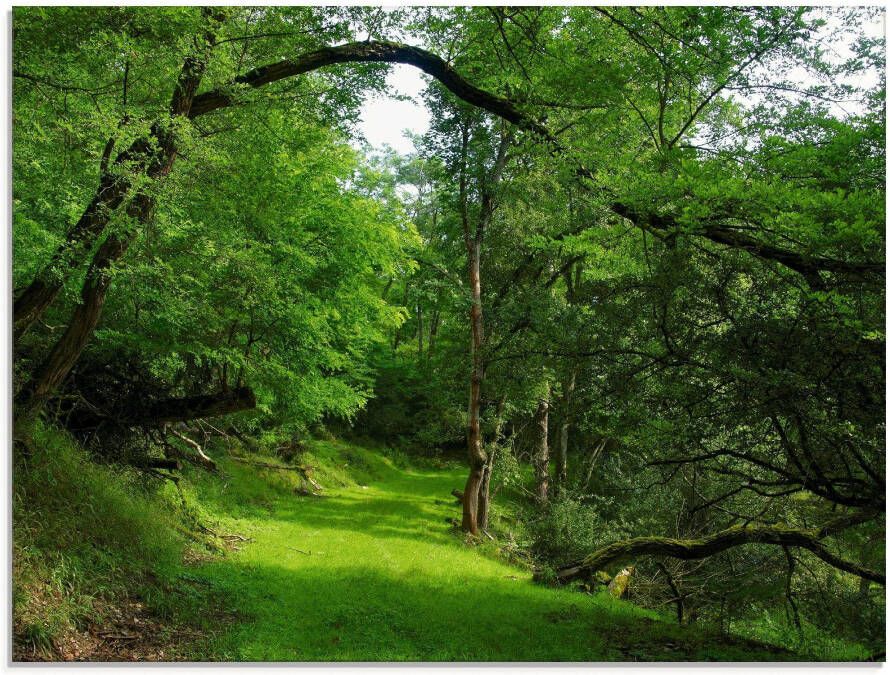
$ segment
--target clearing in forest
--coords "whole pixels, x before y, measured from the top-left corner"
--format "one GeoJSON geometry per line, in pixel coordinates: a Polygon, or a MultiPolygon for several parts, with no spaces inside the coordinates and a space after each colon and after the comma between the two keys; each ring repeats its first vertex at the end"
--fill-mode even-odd
{"type": "Polygon", "coordinates": [[[531,573],[497,559],[493,545],[469,547],[451,530],[448,520],[459,513],[448,493],[463,482],[465,472],[459,468],[401,468],[378,454],[341,444],[325,443],[315,447],[341,459],[341,487],[328,487],[323,498],[301,497],[283,489],[275,491],[256,485],[255,468],[226,462],[227,478],[204,497],[215,500],[221,528],[250,538],[239,550],[190,570],[195,580],[221,591],[240,616],[212,640],[210,659],[257,661],[337,661],[458,660],[466,661],[751,660],[784,658],[775,648],[672,624],[668,619],[603,594],[592,596],[569,589],[554,589],[532,583],[531,573]],[[345,475],[361,475],[368,485],[348,484],[345,475]]]}

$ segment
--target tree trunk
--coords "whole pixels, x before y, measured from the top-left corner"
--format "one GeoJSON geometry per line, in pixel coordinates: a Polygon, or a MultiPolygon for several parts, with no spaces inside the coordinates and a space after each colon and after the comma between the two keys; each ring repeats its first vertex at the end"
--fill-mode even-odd
{"type": "MultiPolygon", "coordinates": [[[[17,418],[24,420],[32,419],[39,413],[46,401],[66,377],[80,356],[99,321],[111,280],[110,269],[113,263],[122,257],[136,234],[132,231],[121,235],[111,234],[99,248],[87,272],[81,292],[81,301],[75,309],[65,331],[53,347],[48,355],[35,372],[32,379],[19,395],[17,418]]],[[[141,193],[133,199],[127,211],[129,215],[144,222],[150,219],[153,208],[153,199],[141,193]]]]}
{"type": "Polygon", "coordinates": [[[589,457],[587,471],[585,479],[581,489],[582,494],[587,490],[597,463],[604,451],[610,443],[610,438],[602,437],[597,440],[589,457]]]}
{"type": "MultiPolygon", "coordinates": [[[[109,268],[122,257],[139,231],[131,224],[129,230],[122,234],[111,233],[96,252],[88,270],[81,292],[81,302],[75,310],[65,332],[54,346],[20,397],[18,419],[27,420],[38,415],[46,401],[68,374],[80,356],[100,319],[111,277],[109,268]]],[[[170,119],[188,116],[215,40],[216,23],[206,32],[201,50],[185,59],[171,99],[170,119]]],[[[148,165],[147,174],[153,181],[169,175],[177,154],[175,134],[165,125],[154,123],[151,134],[157,141],[157,150],[152,150],[154,143],[147,140],[137,141],[123,156],[143,145],[149,149],[137,152],[137,160],[148,165]]],[[[20,296],[14,320],[17,334],[21,335],[43,312],[57,295],[64,283],[64,276],[50,284],[45,283],[46,274],[39,274],[34,286],[20,296]]],[[[94,198],[99,215],[89,221],[87,229],[75,229],[55,257],[68,258],[72,253],[70,241],[85,249],[100,235],[110,218],[109,205],[101,192],[94,198]]],[[[154,198],[146,192],[138,192],[127,206],[126,215],[141,227],[151,220],[154,208],[154,198]]],[[[125,184],[117,205],[123,200],[130,187],[125,184]]],[[[217,11],[213,21],[220,21],[222,14],[217,11]]],[[[204,8],[205,17],[216,11],[204,8]]]]}
{"type": "MultiPolygon", "coordinates": [[[[395,328],[395,333],[393,341],[393,353],[397,350],[401,340],[402,328],[402,324],[395,328]]],[[[406,280],[403,294],[402,307],[407,308],[409,293],[409,287],[406,280]]]]}
{"type": "Polygon", "coordinates": [[[535,480],[535,493],[539,503],[544,504],[548,503],[549,479],[549,463],[550,459],[548,439],[549,423],[549,402],[550,388],[548,383],[546,394],[540,399],[536,415],[536,421],[538,428],[538,440],[536,452],[534,458],[535,480]]]}
{"type": "Polygon", "coordinates": [[[437,334],[440,315],[440,313],[438,309],[433,312],[430,324],[430,329],[427,350],[427,359],[431,358],[434,352],[435,342],[437,334]]]}
{"type": "Polygon", "coordinates": [[[567,481],[567,456],[569,432],[573,414],[573,398],[576,376],[576,371],[573,366],[569,377],[563,386],[563,417],[560,427],[560,439],[556,457],[555,478],[555,492],[558,497],[565,489],[567,481]]]}
{"type": "Polygon", "coordinates": [[[471,376],[470,396],[468,408],[468,427],[467,436],[470,471],[464,491],[464,503],[462,523],[463,530],[475,535],[479,532],[478,514],[480,489],[482,486],[488,458],[484,450],[481,435],[481,390],[484,371],[482,356],[483,333],[480,270],[479,260],[481,248],[479,240],[472,242],[469,252],[469,274],[472,297],[472,305],[470,311],[472,365],[471,376]]]}
{"type": "Polygon", "coordinates": [[[505,396],[501,396],[497,404],[491,447],[488,453],[482,482],[480,488],[478,515],[478,525],[482,531],[488,530],[491,498],[490,493],[490,481],[502,433],[504,408],[506,400],[505,396]]]}
{"type": "Polygon", "coordinates": [[[89,247],[104,229],[113,213],[121,204],[129,188],[129,182],[123,177],[104,175],[101,180],[95,196],[47,266],[38,273],[30,285],[15,299],[13,307],[14,329],[14,343],[18,342],[25,333],[55,300],[69,275],[74,271],[89,247]]]}
{"type": "Polygon", "coordinates": [[[483,531],[487,531],[489,524],[490,500],[490,482],[493,465],[496,454],[496,450],[492,449],[488,454],[479,490],[477,520],[479,529],[483,531]]]}
{"type": "MultiPolygon", "coordinates": [[[[666,582],[672,593],[672,599],[675,604],[677,620],[678,624],[684,624],[684,600],[683,595],[670,572],[662,562],[657,562],[657,567],[665,576],[666,582]]],[[[721,618],[723,613],[721,612],[721,618]]]]}
{"type": "Polygon", "coordinates": [[[418,354],[418,363],[422,361],[424,349],[423,346],[424,335],[423,314],[422,306],[420,302],[420,298],[418,298],[417,309],[417,322],[418,354]]]}
{"type": "MultiPolygon", "coordinates": [[[[474,535],[479,534],[479,504],[488,458],[483,447],[481,429],[481,391],[484,374],[484,366],[482,349],[484,340],[481,283],[481,254],[485,231],[492,217],[495,207],[495,197],[493,190],[500,181],[507,159],[506,153],[513,136],[512,132],[502,132],[495,161],[489,179],[481,192],[479,217],[471,233],[468,202],[467,159],[469,143],[469,126],[465,121],[461,128],[461,158],[459,182],[459,201],[464,240],[468,261],[468,272],[472,301],[469,314],[471,331],[471,375],[467,437],[470,470],[464,492],[462,529],[474,535]]],[[[484,497],[484,507],[487,515],[487,488],[484,497]]]]}
{"type": "MultiPolygon", "coordinates": [[[[15,299],[13,308],[14,340],[18,340],[55,300],[69,277],[76,270],[84,256],[104,231],[114,213],[124,202],[134,182],[130,176],[105,171],[104,161],[99,185],[90,203],[53,256],[49,264],[38,272],[31,284],[15,299]]],[[[133,177],[144,171],[151,180],[163,178],[169,173],[176,156],[175,138],[169,127],[169,120],[152,124],[149,137],[137,139],[114,160],[115,167],[127,167],[133,177]]],[[[188,117],[211,50],[215,42],[215,33],[225,14],[218,8],[205,8],[201,11],[209,22],[200,50],[185,59],[176,84],[169,109],[171,118],[188,117]]],[[[112,138],[105,147],[110,151],[113,146],[112,138]]]]}

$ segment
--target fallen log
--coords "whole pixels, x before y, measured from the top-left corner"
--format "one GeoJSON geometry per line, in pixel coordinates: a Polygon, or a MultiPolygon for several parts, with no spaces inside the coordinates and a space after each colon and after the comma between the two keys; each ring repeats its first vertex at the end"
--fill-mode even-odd
{"type": "Polygon", "coordinates": [[[844,527],[864,521],[863,518],[838,519],[821,527],[809,530],[789,528],[781,525],[757,525],[735,526],[698,539],[674,539],[663,537],[640,537],[619,541],[599,549],[581,561],[557,571],[557,580],[564,583],[575,579],[586,578],[605,567],[642,556],[666,556],[684,560],[703,559],[734,547],[751,544],[768,544],[806,549],[831,566],[885,586],[885,575],[840,558],[829,551],[820,539],[830,533],[837,531],[842,520],[844,527]]]}
{"type": "Polygon", "coordinates": [[[146,405],[144,401],[128,400],[116,402],[115,409],[122,412],[113,414],[95,410],[77,409],[69,417],[67,427],[78,430],[95,428],[105,423],[126,427],[140,426],[159,427],[169,423],[185,422],[196,419],[220,416],[256,408],[256,399],[254,393],[249,387],[240,387],[234,389],[203,395],[184,397],[173,397],[150,402],[146,405]]]}
{"type": "Polygon", "coordinates": [[[249,387],[239,387],[234,389],[207,395],[165,399],[151,403],[141,417],[142,422],[149,421],[153,423],[176,422],[208,417],[213,417],[256,408],[256,399],[254,393],[249,387]]]}

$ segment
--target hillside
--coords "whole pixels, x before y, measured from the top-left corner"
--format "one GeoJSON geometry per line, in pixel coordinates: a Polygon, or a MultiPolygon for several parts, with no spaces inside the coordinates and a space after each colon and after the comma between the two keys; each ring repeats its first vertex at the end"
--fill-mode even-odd
{"type": "MultiPolygon", "coordinates": [[[[647,611],[601,592],[590,595],[573,588],[557,589],[533,583],[530,569],[505,561],[501,542],[472,546],[448,523],[460,510],[448,493],[462,480],[460,467],[443,464],[408,465],[404,457],[338,441],[313,442],[302,460],[315,467],[313,478],[324,485],[319,497],[296,494],[302,482],[296,472],[248,465],[230,458],[220,460],[220,476],[194,471],[180,481],[181,494],[170,485],[134,510],[179,493],[196,530],[215,533],[203,539],[193,534],[181,562],[171,560],[173,544],[139,541],[153,527],[158,541],[171,533],[156,531],[155,513],[131,512],[131,522],[122,522],[110,483],[91,496],[94,504],[80,511],[69,502],[65,519],[73,536],[65,549],[50,552],[38,548],[45,532],[16,530],[20,553],[30,548],[32,555],[15,580],[20,617],[35,609],[60,618],[56,626],[17,625],[16,658],[286,661],[578,661],[765,660],[813,658],[767,645],[673,623],[670,616],[647,611]],[[40,571],[59,582],[59,593],[47,597],[33,594],[40,571]],[[109,564],[102,591],[96,592],[96,570],[88,556],[96,555],[109,564]],[[150,569],[132,572],[134,547],[143,547],[142,560],[150,569]],[[102,539],[96,517],[116,531],[102,539]]],[[[44,465],[40,480],[56,481],[61,469],[69,476],[67,486],[56,483],[58,504],[100,487],[92,481],[108,470],[97,467],[68,473],[74,466],[44,465]]],[[[73,465],[80,462],[75,449],[50,432],[45,439],[65,448],[73,465]]],[[[855,649],[835,653],[835,658],[863,658],[855,649]]],[[[285,466],[272,458],[248,460],[285,466]]]]}

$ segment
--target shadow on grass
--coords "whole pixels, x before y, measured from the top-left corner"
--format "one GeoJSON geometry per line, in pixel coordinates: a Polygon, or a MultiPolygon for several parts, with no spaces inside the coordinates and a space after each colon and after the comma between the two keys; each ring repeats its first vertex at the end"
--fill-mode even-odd
{"type": "Polygon", "coordinates": [[[794,656],[753,642],[734,641],[711,633],[656,620],[657,615],[605,595],[592,597],[565,589],[558,590],[532,584],[528,574],[480,554],[452,533],[445,520],[459,515],[459,505],[451,503],[450,491],[462,478],[456,470],[413,472],[387,466],[373,486],[330,490],[327,499],[294,496],[292,483],[279,477],[246,473],[242,467],[231,467],[230,483],[205,496],[214,502],[214,512],[228,514],[255,539],[241,551],[193,571],[229,600],[244,619],[226,629],[210,647],[219,660],[278,661],[619,661],[652,660],[778,660],[794,656]]]}
{"type": "Polygon", "coordinates": [[[365,488],[328,489],[321,498],[297,496],[293,491],[294,486],[279,476],[270,476],[258,487],[245,488],[244,474],[251,470],[236,466],[230,468],[231,490],[202,491],[201,499],[216,514],[267,521],[271,519],[295,523],[309,529],[333,529],[378,537],[397,537],[429,544],[432,538],[437,543],[455,540],[450,531],[449,520],[460,516],[460,509],[449,494],[456,477],[451,472],[390,476],[388,481],[365,488]]]}
{"type": "Polygon", "coordinates": [[[726,640],[715,635],[652,620],[619,601],[532,586],[529,582],[506,582],[500,579],[413,579],[356,566],[348,569],[294,569],[277,565],[243,565],[228,562],[211,570],[215,585],[234,594],[250,609],[247,621],[224,635],[214,647],[221,658],[255,661],[452,661],[776,660],[790,656],[753,643],[726,640]]]}

